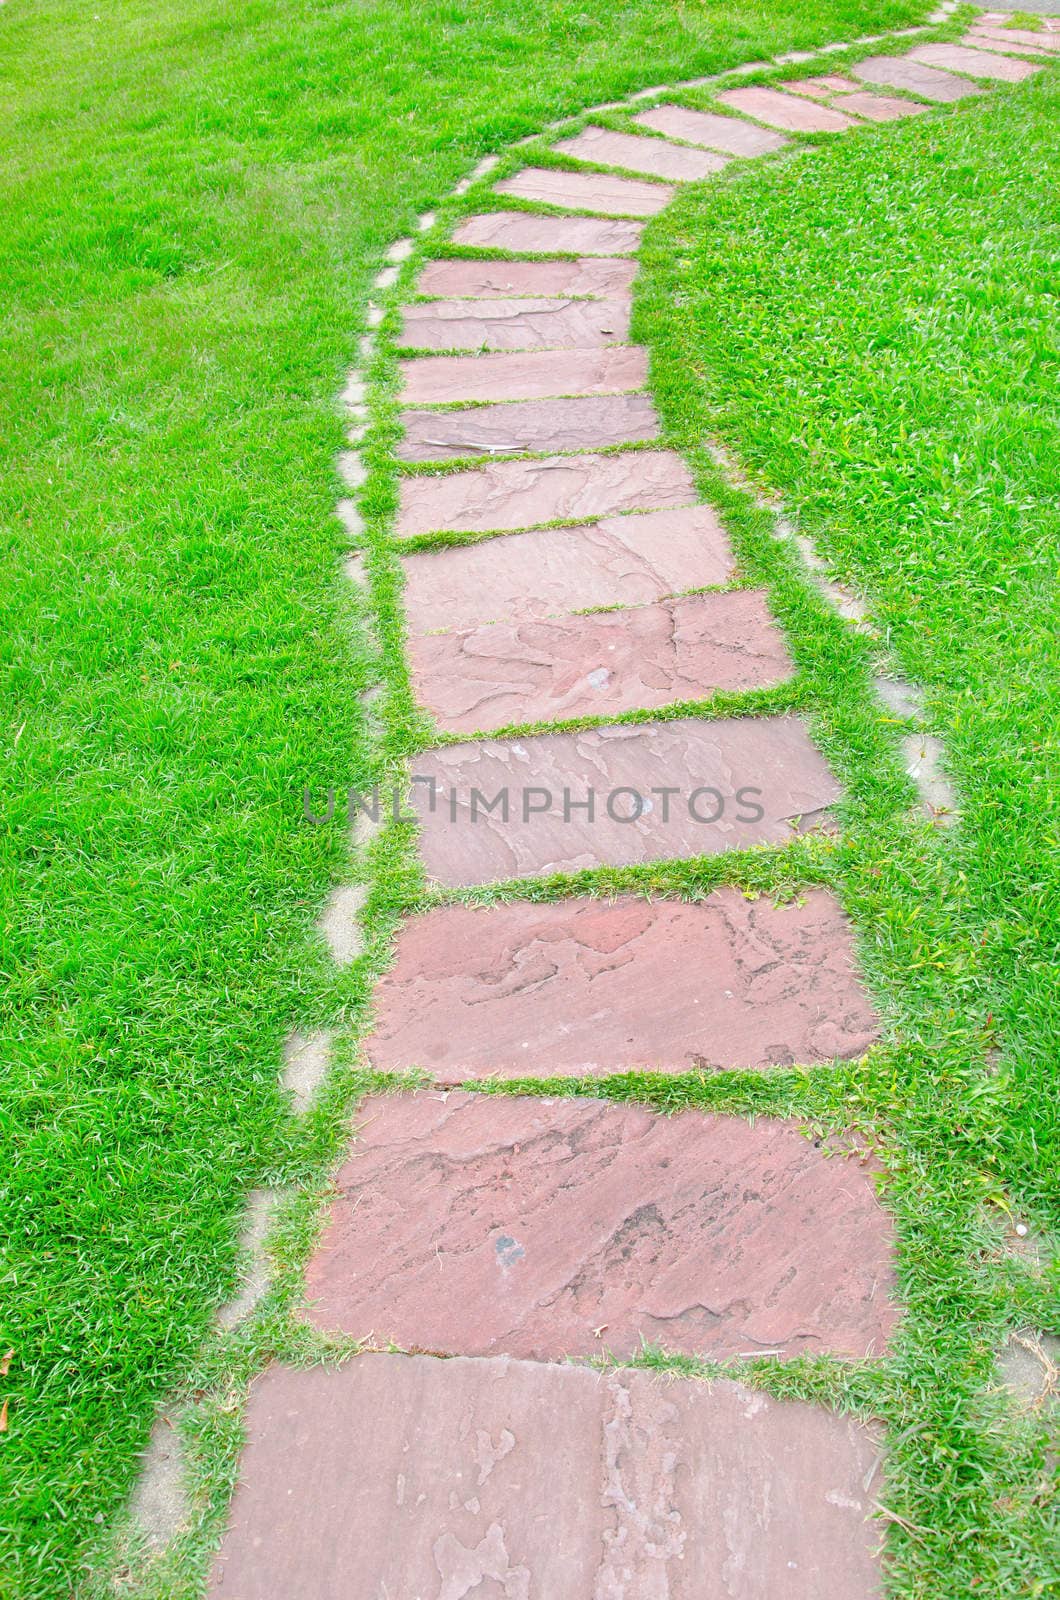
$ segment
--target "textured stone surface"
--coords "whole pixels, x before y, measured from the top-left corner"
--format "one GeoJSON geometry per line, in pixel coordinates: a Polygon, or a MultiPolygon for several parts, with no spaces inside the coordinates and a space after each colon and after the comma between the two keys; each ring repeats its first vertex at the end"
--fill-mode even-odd
{"type": "Polygon", "coordinates": [[[692,181],[702,179],[724,168],[727,158],[720,154],[673,144],[661,139],[640,137],[591,126],[572,138],[560,141],[553,148],[569,157],[602,165],[610,165],[675,181],[692,181]]]}
{"type": "Polygon", "coordinates": [[[409,537],[435,530],[485,531],[524,528],[549,521],[607,515],[615,512],[686,505],[695,499],[694,485],[682,460],[675,452],[645,450],[610,455],[580,454],[529,461],[506,461],[443,476],[408,477],[400,483],[396,537],[409,537]]]}
{"type": "Polygon", "coordinates": [[[852,93],[843,97],[841,105],[869,122],[884,123],[927,112],[928,107],[905,98],[879,95],[866,91],[852,93]]]}
{"type": "Polygon", "coordinates": [[[782,148],[786,143],[782,135],[730,117],[663,104],[639,115],[632,120],[640,125],[688,143],[740,156],[756,156],[782,148]]]}
{"type": "Polygon", "coordinates": [[[837,74],[824,74],[798,79],[786,80],[783,85],[785,90],[812,98],[826,100],[837,94],[842,94],[856,91],[860,86],[848,77],[837,74]]]}
{"type": "Polygon", "coordinates": [[[630,220],[610,220],[600,217],[555,217],[515,211],[484,213],[467,219],[457,227],[452,237],[455,244],[548,255],[557,253],[594,256],[624,256],[633,254],[638,246],[644,224],[630,220]]]}
{"type": "Polygon", "coordinates": [[[880,56],[868,58],[851,66],[852,73],[866,82],[885,85],[910,91],[928,100],[941,103],[956,101],[981,92],[975,85],[964,79],[906,58],[880,56]]]}
{"type": "Polygon", "coordinates": [[[616,296],[629,290],[637,271],[636,260],[588,258],[580,260],[479,261],[443,260],[426,263],[417,286],[420,293],[444,297],[507,298],[522,296],[616,296]]]}
{"type": "Polygon", "coordinates": [[[644,393],[521,402],[474,407],[458,411],[406,411],[402,415],[404,434],[394,450],[399,460],[423,461],[521,451],[588,450],[657,437],[660,426],[650,398],[644,393]]]}
{"type": "Polygon", "coordinates": [[[559,298],[492,299],[482,306],[463,300],[441,300],[410,305],[404,309],[399,342],[407,346],[429,349],[518,350],[557,348],[584,349],[627,341],[631,306],[627,295],[619,299],[567,300],[559,298]]]}
{"type": "Polygon", "coordinates": [[[978,49],[972,49],[956,44],[935,43],[918,46],[909,53],[912,60],[931,66],[984,79],[1011,82],[1019,82],[1041,70],[1038,64],[1018,60],[978,49]]]}
{"type": "Polygon", "coordinates": [[[682,700],[702,700],[715,690],[741,690],[772,685],[789,676],[792,669],[779,631],[770,619],[763,595],[746,590],[667,601],[633,609],[551,620],[496,624],[411,640],[412,674],[418,698],[446,732],[493,731],[508,725],[657,708],[682,700]]]}
{"type": "Polygon", "coordinates": [[[647,217],[657,214],[669,204],[674,192],[671,186],[602,173],[584,173],[553,169],[526,168],[513,176],[497,184],[497,192],[527,200],[615,216],[647,217]]]}
{"type": "Polygon", "coordinates": [[[800,97],[795,97],[774,89],[754,87],[724,91],[718,95],[719,101],[739,112],[779,129],[804,132],[841,132],[857,125],[842,112],[827,106],[810,104],[800,97]]]}
{"type": "Polygon", "coordinates": [[[411,404],[436,404],[465,401],[524,400],[572,395],[619,393],[641,389],[647,380],[648,353],[638,345],[582,351],[543,351],[518,354],[425,357],[398,362],[402,383],[400,399],[411,404]]]}
{"type": "Polygon", "coordinates": [[[696,903],[625,896],[613,901],[571,899],[540,905],[519,901],[482,908],[450,905],[407,920],[398,933],[395,964],[376,988],[375,1029],[366,1046],[372,1065],[386,1071],[421,1066],[443,1085],[486,1077],[595,1077],[641,1069],[664,1072],[752,1070],[795,1062],[806,1065],[861,1056],[877,1034],[872,1009],[857,979],[850,925],[833,898],[820,888],[806,891],[798,903],[776,907],[766,898],[748,902],[736,889],[722,888],[696,903]]]}
{"type": "Polygon", "coordinates": [[[325,1330],[440,1354],[501,1355],[551,1360],[610,1352],[628,1359],[645,1341],[670,1351],[723,1358],[766,1349],[787,1356],[828,1353],[861,1358],[882,1353],[895,1317],[892,1231],[867,1170],[856,1160],[818,1148],[789,1122],[713,1117],[694,1110],[668,1117],[634,1106],[589,1100],[498,1097],[454,1092],[371,1097],[362,1105],[362,1132],[341,1172],[321,1242],[309,1265],[306,1284],[313,1323],[325,1330]]]}
{"type": "Polygon", "coordinates": [[[252,1385],[247,1415],[248,1438],[226,1536],[213,1568],[208,1592],[219,1600],[691,1600],[875,1600],[882,1593],[870,1494],[881,1448],[875,1435],[852,1418],[769,1397],[728,1381],[669,1380],[639,1371],[600,1373],[582,1366],[365,1354],[337,1367],[271,1368],[252,1385]]]}
{"type": "Polygon", "coordinates": [[[1020,54],[1030,53],[1047,55],[1060,50],[1060,36],[1018,29],[997,29],[979,26],[968,36],[967,43],[977,45],[981,43],[998,52],[1004,52],[1007,48],[1020,54]]]}
{"type": "Polygon", "coordinates": [[[767,843],[787,843],[796,832],[828,822],[828,808],[839,795],[838,785],[796,717],[712,721],[693,719],[446,746],[418,756],[416,774],[435,783],[434,790],[418,784],[412,800],[421,820],[420,849],[429,877],[452,886],[672,858],[686,858],[767,843]],[[500,792],[508,797],[509,821],[503,819],[503,805],[487,811],[500,792]],[[594,815],[573,808],[594,798],[594,815]],[[655,791],[677,790],[671,798],[655,791]]]}
{"type": "Polygon", "coordinates": [[[405,609],[411,633],[474,627],[483,623],[570,613],[577,608],[647,603],[695,588],[727,582],[733,573],[732,549],[714,511],[704,505],[677,510],[608,518],[590,525],[544,529],[467,546],[414,553],[405,558],[405,609]]]}

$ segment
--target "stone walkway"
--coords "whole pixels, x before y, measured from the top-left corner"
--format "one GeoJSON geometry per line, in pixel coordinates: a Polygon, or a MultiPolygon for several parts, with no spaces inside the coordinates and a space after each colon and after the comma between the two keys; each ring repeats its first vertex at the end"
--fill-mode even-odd
{"type": "MultiPolygon", "coordinates": [[[[240,1481],[210,1592],[243,1600],[664,1600],[866,1599],[880,1593],[879,1528],[871,1519],[882,1449],[872,1426],[807,1405],[777,1401],[740,1384],[586,1366],[589,1356],[633,1357],[643,1346],[716,1359],[823,1354],[865,1361],[884,1356],[897,1319],[893,1230],[864,1162],[803,1137],[794,1125],[685,1111],[668,1118],[624,1102],[474,1093],[475,1081],[823,1065],[863,1054],[880,1026],[858,976],[852,929],[835,898],[820,888],[781,908],[724,887],[701,900],[563,897],[441,904],[400,928],[393,966],[378,987],[368,1058],[379,1070],[427,1069],[435,1087],[366,1101],[306,1283],[312,1324],[365,1341],[376,1353],[302,1372],[273,1366],[252,1387],[240,1481]]],[[[428,261],[400,318],[401,464],[458,463],[443,475],[403,470],[393,535],[403,564],[411,675],[420,702],[450,739],[418,757],[414,798],[428,878],[443,889],[726,852],[834,827],[839,785],[796,715],[608,721],[782,683],[794,669],[763,592],[731,586],[736,565],[723,528],[676,453],[660,445],[644,350],[626,343],[640,232],[684,184],[788,147],[790,134],[830,134],[916,115],[1031,74],[1060,36],[1007,31],[987,12],[961,45],[903,44],[834,73],[815,60],[782,87],[727,87],[697,109],[655,90],[622,130],[595,123],[551,146],[568,166],[526,166],[494,185],[495,206],[459,222],[453,243],[499,254],[428,261]]]]}

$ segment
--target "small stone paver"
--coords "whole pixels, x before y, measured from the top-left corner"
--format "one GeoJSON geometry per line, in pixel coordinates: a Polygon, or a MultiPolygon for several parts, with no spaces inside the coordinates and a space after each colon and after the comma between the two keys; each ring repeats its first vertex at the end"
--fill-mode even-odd
{"type": "Polygon", "coordinates": [[[406,618],[412,634],[525,618],[567,614],[579,608],[641,604],[731,580],[734,568],[731,548],[716,513],[704,505],[676,510],[607,518],[589,525],[554,528],[495,538],[474,545],[413,553],[404,558],[406,618]]]}
{"type": "Polygon", "coordinates": [[[523,451],[590,450],[626,443],[651,440],[659,435],[659,423],[651,399],[643,393],[520,402],[474,407],[458,411],[406,411],[400,416],[404,432],[394,451],[399,460],[426,461],[523,451]]]}
{"type": "Polygon", "coordinates": [[[516,211],[483,213],[467,219],[458,226],[453,235],[455,244],[547,255],[559,253],[603,257],[632,255],[638,246],[644,224],[632,220],[582,216],[558,217],[516,211]]]}
{"type": "Polygon", "coordinates": [[[405,306],[399,342],[406,346],[429,349],[522,350],[557,348],[584,349],[621,343],[628,339],[631,302],[627,296],[620,299],[569,300],[560,298],[493,299],[481,305],[465,300],[441,300],[405,306]]]}
{"type": "Polygon", "coordinates": [[[736,889],[722,887],[698,902],[625,896],[612,901],[578,898],[543,904],[519,901],[480,908],[451,904],[408,919],[397,934],[395,963],[376,988],[375,1025],[365,1047],[373,1067],[387,1072],[422,1067],[443,1085],[490,1077],[599,1077],[639,1070],[672,1073],[754,1070],[795,1063],[805,1066],[861,1056],[877,1036],[876,1019],[856,974],[851,926],[833,897],[822,889],[807,889],[796,903],[776,906],[766,897],[749,901],[736,889]]]}
{"type": "Polygon", "coordinates": [[[590,258],[576,260],[440,260],[427,263],[420,275],[417,286],[419,293],[446,298],[496,298],[564,296],[589,296],[609,298],[628,292],[636,275],[637,262],[623,258],[590,258]]]}
{"type": "Polygon", "coordinates": [[[837,74],[823,74],[799,79],[784,80],[783,88],[789,92],[808,96],[814,99],[828,100],[834,95],[858,91],[859,85],[847,77],[837,74]]]}
{"type": "Polygon", "coordinates": [[[660,105],[633,118],[636,124],[688,143],[738,156],[752,157],[772,152],[784,147],[787,142],[782,135],[732,117],[697,111],[673,105],[660,105]]]}
{"type": "Polygon", "coordinates": [[[632,1358],[646,1341],[672,1352],[724,1359],[764,1349],[787,1357],[822,1353],[859,1358],[883,1355],[894,1320],[893,1229],[877,1198],[872,1175],[857,1159],[817,1147],[790,1122],[711,1116],[692,1109],[669,1117],[638,1107],[593,1100],[487,1096],[459,1092],[370,1096],[359,1109],[360,1133],[334,1183],[337,1191],[305,1279],[310,1321],[327,1332],[446,1355],[511,1356],[545,1361],[601,1354],[632,1358]]]}
{"type": "Polygon", "coordinates": [[[559,142],[553,147],[557,152],[577,160],[619,167],[678,182],[701,180],[724,168],[728,159],[719,153],[693,149],[658,138],[630,135],[590,125],[574,137],[559,142]]]}
{"type": "Polygon", "coordinates": [[[604,173],[573,172],[556,169],[527,168],[496,185],[497,193],[556,206],[614,216],[650,217],[663,210],[673,198],[674,190],[669,185],[642,181],[604,173]]]}
{"type": "Polygon", "coordinates": [[[577,454],[530,461],[505,461],[443,476],[418,476],[401,481],[395,536],[400,539],[440,530],[474,532],[519,529],[553,521],[602,516],[622,511],[687,505],[695,500],[695,488],[686,465],[676,451],[640,450],[609,455],[577,454]]]}
{"type": "Polygon", "coordinates": [[[778,129],[803,132],[842,132],[856,126],[856,122],[839,110],[819,104],[807,104],[805,99],[768,88],[750,87],[724,91],[718,95],[719,101],[737,111],[778,129]]]}
{"type": "Polygon", "coordinates": [[[409,359],[398,363],[402,384],[400,400],[413,404],[439,404],[464,401],[524,400],[587,394],[620,393],[644,388],[648,366],[647,351],[636,345],[582,351],[549,351],[473,356],[443,356],[409,359]]]}
{"type": "Polygon", "coordinates": [[[497,1596],[497,1600],[615,1600],[666,1596],[668,1600],[818,1600],[825,1593],[847,1600],[877,1600],[882,1592],[870,1493],[881,1449],[877,1435],[854,1419],[799,1403],[778,1401],[731,1381],[671,1380],[641,1371],[600,1372],[578,1366],[373,1353],[336,1365],[297,1370],[273,1366],[252,1385],[246,1420],[248,1440],[223,1544],[214,1564],[208,1592],[216,1600],[402,1600],[497,1596]]]}
{"type": "Polygon", "coordinates": [[[702,595],[602,614],[499,624],[411,639],[412,677],[419,700],[447,733],[491,732],[512,724],[616,714],[637,709],[654,709],[679,701],[700,701],[717,690],[736,691],[767,687],[787,679],[793,670],[778,629],[771,620],[763,593],[739,591],[702,595]]]}
{"type": "Polygon", "coordinates": [[[940,103],[950,103],[982,92],[968,80],[905,58],[879,56],[867,58],[851,67],[852,73],[866,82],[907,90],[928,100],[940,103]]]}
{"type": "Polygon", "coordinates": [[[420,853],[431,880],[453,887],[585,869],[692,857],[763,844],[783,844],[810,828],[831,825],[829,809],[839,796],[839,786],[797,717],[707,719],[695,718],[445,746],[418,756],[412,802],[420,823],[420,853]]]}
{"type": "Polygon", "coordinates": [[[925,113],[929,110],[928,106],[903,98],[876,94],[866,91],[844,95],[840,104],[868,122],[885,123],[925,113]]]}
{"type": "Polygon", "coordinates": [[[964,42],[977,47],[981,44],[999,53],[1009,50],[1017,54],[1049,55],[1060,50],[1060,36],[1026,30],[988,28],[982,24],[975,26],[964,42]]]}
{"type": "Polygon", "coordinates": [[[1042,70],[1038,64],[1014,59],[982,50],[969,48],[956,44],[924,44],[910,51],[910,60],[978,78],[1008,82],[1019,82],[1042,70]]]}

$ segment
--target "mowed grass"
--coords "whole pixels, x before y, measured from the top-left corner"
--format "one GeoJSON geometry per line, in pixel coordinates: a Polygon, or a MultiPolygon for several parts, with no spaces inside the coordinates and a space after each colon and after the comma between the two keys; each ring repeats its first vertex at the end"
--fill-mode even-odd
{"type": "Polygon", "coordinates": [[[337,577],[341,543],[331,462],[343,439],[333,400],[363,321],[367,284],[386,245],[481,155],[591,101],[780,50],[919,19],[911,0],[707,5],[672,8],[641,0],[603,11],[567,3],[230,3],[75,6],[19,0],[0,9],[0,248],[5,289],[0,340],[5,469],[1,488],[5,813],[0,845],[3,980],[3,1347],[15,1350],[4,1381],[1,1592],[42,1597],[77,1590],[85,1538],[108,1522],[126,1492],[156,1404],[185,1373],[234,1277],[240,1200],[249,1184],[312,1170],[319,1156],[294,1135],[276,1081],[286,1028],[343,1016],[354,992],[337,982],[310,930],[328,885],[345,872],[342,832],[301,823],[301,787],[357,782],[368,760],[357,694],[376,672],[371,634],[337,577]]]}

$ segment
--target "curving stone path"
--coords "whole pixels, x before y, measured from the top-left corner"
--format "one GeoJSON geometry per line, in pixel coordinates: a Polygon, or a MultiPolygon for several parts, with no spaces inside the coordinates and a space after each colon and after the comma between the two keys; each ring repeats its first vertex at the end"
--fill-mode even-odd
{"type": "MultiPolygon", "coordinates": [[[[723,888],[698,901],[571,897],[440,904],[401,927],[393,967],[378,987],[368,1060],[380,1070],[424,1069],[435,1087],[365,1101],[307,1279],[311,1322],[364,1341],[379,1352],[308,1372],[271,1368],[253,1385],[241,1478],[210,1592],[243,1600],[463,1600],[817,1599],[825,1591],[856,1600],[880,1594],[879,1535],[871,1520],[881,1443],[863,1423],[742,1387],[583,1365],[594,1354],[631,1358],[646,1341],[670,1353],[719,1358],[823,1354],[868,1361],[884,1355],[897,1319],[893,1233],[865,1163],[775,1120],[655,1112],[587,1097],[475,1094],[476,1081],[824,1065],[863,1054],[880,1027],[857,973],[853,931],[840,905],[820,888],[781,908],[723,888]]],[[[678,455],[659,445],[645,351],[626,342],[641,227],[687,182],[709,182],[732,161],[767,158],[797,134],[834,134],[923,113],[1033,73],[1060,36],[1006,31],[987,13],[960,45],[909,45],[832,72],[820,57],[780,87],[727,87],[700,109],[660,92],[620,130],[595,123],[551,146],[567,166],[528,165],[495,185],[496,206],[460,221],[451,240],[489,255],[427,261],[399,318],[402,471],[393,537],[403,566],[412,683],[446,741],[417,758],[415,797],[426,874],[441,889],[714,854],[833,828],[839,785],[796,715],[609,720],[781,684],[793,668],[763,593],[734,586],[734,554],[678,455]]]]}

